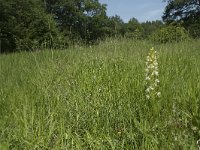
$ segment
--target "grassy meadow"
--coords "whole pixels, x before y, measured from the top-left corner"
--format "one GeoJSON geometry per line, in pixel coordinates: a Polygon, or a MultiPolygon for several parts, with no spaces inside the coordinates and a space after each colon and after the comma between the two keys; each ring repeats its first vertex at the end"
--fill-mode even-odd
{"type": "Polygon", "coordinates": [[[200,138],[200,41],[192,41],[170,44],[160,45],[156,45],[143,41],[119,40],[108,40],[99,45],[86,48],[82,47],[76,47],[65,50],[55,51],[48,50],[32,52],[24,52],[12,54],[4,54],[0,55],[0,150],[130,150],[134,149],[145,150],[166,150],[170,149],[185,150],[193,150],[197,149],[196,141],[200,138]],[[161,93],[161,97],[157,99],[147,99],[145,91],[145,67],[146,59],[149,49],[153,46],[158,53],[159,75],[160,84],[158,89],[161,93]]]}

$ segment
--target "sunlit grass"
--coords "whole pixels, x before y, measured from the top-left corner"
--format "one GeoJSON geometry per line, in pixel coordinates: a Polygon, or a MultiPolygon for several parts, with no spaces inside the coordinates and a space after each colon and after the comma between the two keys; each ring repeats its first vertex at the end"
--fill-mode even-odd
{"type": "Polygon", "coordinates": [[[200,41],[193,41],[175,44],[159,45],[154,45],[147,42],[137,42],[126,40],[109,40],[91,48],[76,47],[63,51],[41,51],[29,53],[19,53],[0,56],[0,145],[0,149],[39,149],[54,149],[58,150],[79,149],[100,149],[104,150],[109,149],[186,149],[197,149],[196,141],[199,139],[200,133],[200,41]],[[158,55],[159,71],[159,92],[162,93],[154,108],[158,109],[155,114],[149,102],[146,98],[145,85],[145,64],[148,51],[153,45],[158,55]]]}

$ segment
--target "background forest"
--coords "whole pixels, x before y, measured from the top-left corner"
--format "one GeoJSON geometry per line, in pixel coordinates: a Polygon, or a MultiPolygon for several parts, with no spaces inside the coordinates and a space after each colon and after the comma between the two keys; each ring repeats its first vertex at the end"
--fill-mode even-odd
{"type": "Polygon", "coordinates": [[[106,13],[106,4],[102,4],[97,0],[16,0],[18,1],[10,0],[0,0],[0,52],[10,52],[28,50],[34,50],[47,48],[60,49],[66,48],[75,44],[79,44],[90,45],[106,38],[113,37],[117,38],[122,37],[134,39],[149,39],[154,41],[163,43],[173,41],[179,41],[188,38],[200,38],[200,0],[169,0],[165,9],[163,16],[163,21],[149,21],[141,23],[134,17],[125,23],[118,15],[114,16],[108,17],[106,13]]]}

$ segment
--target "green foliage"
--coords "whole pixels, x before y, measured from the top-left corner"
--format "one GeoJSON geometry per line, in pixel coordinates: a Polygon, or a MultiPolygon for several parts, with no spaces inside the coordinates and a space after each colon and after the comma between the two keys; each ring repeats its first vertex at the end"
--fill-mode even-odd
{"type": "Polygon", "coordinates": [[[141,39],[142,37],[143,29],[141,25],[136,18],[131,18],[133,19],[130,19],[128,23],[126,25],[126,32],[125,37],[130,38],[137,39],[141,39]]]}
{"type": "Polygon", "coordinates": [[[124,27],[124,23],[122,19],[121,20],[120,16],[115,15],[115,16],[110,17],[108,21],[109,33],[110,31],[109,35],[114,37],[123,36],[125,33],[124,27]]]}
{"type": "Polygon", "coordinates": [[[200,132],[200,72],[199,68],[200,64],[200,41],[183,42],[174,44],[158,45],[155,46],[158,56],[160,88],[161,96],[155,104],[147,100],[145,90],[145,64],[149,49],[153,45],[143,41],[123,40],[119,41],[111,40],[100,45],[89,48],[80,47],[69,49],[65,51],[41,51],[29,53],[24,52],[6,55],[0,55],[0,129],[0,150],[31,150],[35,149],[40,150],[105,150],[129,150],[133,149],[140,150],[167,150],[174,149],[193,150],[197,149],[196,141],[199,140],[200,132]],[[156,109],[157,113],[153,115],[152,108],[156,109]]]}
{"type": "Polygon", "coordinates": [[[8,1],[0,0],[3,1],[1,4],[2,5],[1,10],[3,18],[1,18],[0,23],[2,28],[1,28],[0,32],[1,44],[1,48],[2,52],[13,51],[13,50],[17,51],[22,50],[34,50],[39,47],[44,43],[47,41],[49,49],[50,48],[54,46],[56,40],[57,42],[61,37],[54,21],[51,16],[46,14],[43,9],[41,5],[38,1],[26,0],[13,1],[9,0],[8,1]]]}
{"type": "Polygon", "coordinates": [[[69,44],[80,43],[86,43],[84,44],[92,43],[100,39],[103,39],[107,37],[116,35],[116,33],[121,35],[121,28],[123,21],[116,17],[108,18],[106,14],[106,5],[98,3],[98,0],[60,0],[56,1],[46,0],[42,1],[38,0],[21,0],[17,1],[7,0],[0,0],[1,10],[0,9],[1,16],[0,23],[1,27],[0,32],[0,42],[1,52],[17,51],[22,50],[32,50],[44,48],[59,48],[65,47],[69,44]],[[113,24],[117,24],[117,29],[113,30],[113,24]]]}
{"type": "Polygon", "coordinates": [[[200,38],[200,28],[199,30],[200,24],[200,12],[198,13],[197,13],[193,15],[189,18],[185,18],[184,23],[183,22],[184,27],[188,30],[191,36],[191,37],[196,38],[200,38]]]}
{"type": "Polygon", "coordinates": [[[200,28],[199,30],[200,26],[200,22],[199,24],[192,24],[189,26],[187,27],[189,28],[187,28],[190,34],[193,38],[200,38],[200,28]]]}
{"type": "Polygon", "coordinates": [[[183,27],[170,25],[171,26],[167,26],[158,30],[157,30],[149,36],[149,39],[154,42],[159,43],[177,42],[184,41],[184,40],[188,40],[189,38],[188,33],[183,27]]]}
{"type": "Polygon", "coordinates": [[[189,30],[190,35],[195,38],[199,38],[200,36],[199,30],[200,22],[200,0],[168,0],[168,3],[165,9],[165,11],[163,15],[163,20],[168,24],[172,22],[178,22],[182,24],[187,30],[189,30]]]}
{"type": "Polygon", "coordinates": [[[77,40],[87,42],[91,42],[95,41],[104,37],[107,31],[107,22],[108,18],[106,15],[106,5],[101,4],[96,0],[75,0],[77,1],[71,0],[67,0],[61,1],[46,1],[47,3],[47,10],[55,15],[56,22],[58,22],[59,29],[66,35],[70,37],[71,40],[77,40]]]}
{"type": "Polygon", "coordinates": [[[142,37],[146,39],[150,35],[157,30],[162,28],[164,25],[165,24],[161,21],[158,20],[154,21],[147,21],[143,23],[141,23],[141,25],[144,31],[143,30],[142,37]]]}
{"type": "Polygon", "coordinates": [[[168,0],[168,4],[165,9],[165,11],[163,17],[164,21],[168,22],[176,20],[181,20],[183,19],[192,17],[194,15],[199,13],[200,11],[200,1],[198,0],[168,0]]]}
{"type": "Polygon", "coordinates": [[[23,33],[17,33],[16,41],[16,45],[18,50],[35,50],[43,45],[47,46],[42,48],[54,48],[56,45],[61,44],[61,45],[68,42],[66,41],[61,41],[65,39],[61,35],[56,27],[54,20],[52,20],[51,16],[45,15],[42,16],[40,13],[36,16],[39,16],[33,22],[29,23],[28,27],[25,31],[23,30],[23,26],[20,26],[16,29],[19,31],[24,31],[23,33]],[[19,29],[20,28],[22,29],[19,29]]]}
{"type": "Polygon", "coordinates": [[[4,52],[6,49],[10,51],[16,47],[15,44],[15,38],[13,34],[15,30],[14,29],[14,25],[15,23],[13,21],[14,19],[11,14],[12,14],[13,10],[11,12],[11,1],[0,0],[0,31],[0,52],[4,52]]]}

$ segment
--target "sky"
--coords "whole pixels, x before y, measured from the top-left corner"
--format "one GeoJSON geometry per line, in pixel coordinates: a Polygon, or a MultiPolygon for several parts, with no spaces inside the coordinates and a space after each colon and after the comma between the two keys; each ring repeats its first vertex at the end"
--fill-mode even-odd
{"type": "Polygon", "coordinates": [[[118,15],[122,18],[124,22],[128,22],[132,17],[134,17],[140,22],[150,21],[157,20],[161,20],[161,17],[163,13],[166,3],[161,0],[99,0],[100,3],[107,4],[107,15],[110,16],[118,15]]]}

